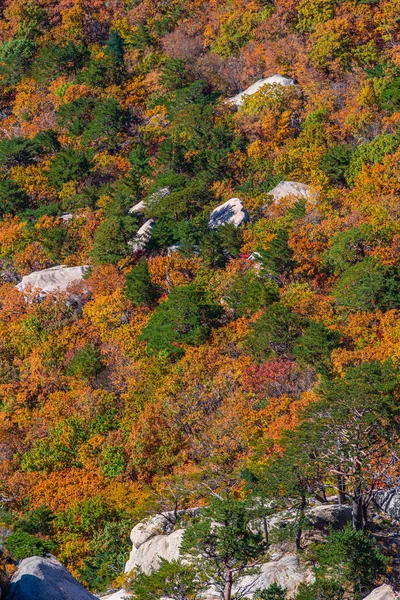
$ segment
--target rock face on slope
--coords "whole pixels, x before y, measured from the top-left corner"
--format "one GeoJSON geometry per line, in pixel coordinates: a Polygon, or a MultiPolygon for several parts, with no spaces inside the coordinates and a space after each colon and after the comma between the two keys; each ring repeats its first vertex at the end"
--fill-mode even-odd
{"type": "Polygon", "coordinates": [[[215,229],[225,224],[232,224],[236,227],[238,227],[249,220],[249,216],[242,203],[239,198],[232,198],[214,209],[209,217],[208,224],[211,229],[215,229]]]}
{"type": "MultiPolygon", "coordinates": [[[[179,558],[179,548],[184,533],[184,529],[181,524],[174,525],[174,513],[169,512],[164,515],[158,515],[136,525],[131,532],[131,539],[133,548],[125,568],[126,574],[138,567],[147,573],[158,567],[160,557],[170,561],[179,558]]],[[[278,548],[271,553],[270,560],[262,565],[261,574],[245,577],[240,583],[240,588],[244,586],[250,590],[248,595],[252,595],[250,591],[260,587],[267,587],[273,583],[277,583],[288,590],[289,597],[295,593],[301,583],[314,581],[311,570],[300,565],[298,557],[294,554],[285,552],[278,548]]],[[[191,511],[180,511],[179,515],[184,512],[189,516],[195,516],[198,512],[198,508],[191,511]]],[[[215,591],[209,590],[206,596],[211,598],[219,595],[215,591]]],[[[112,595],[108,600],[114,600],[112,595]]]]}
{"type": "Polygon", "coordinates": [[[306,513],[307,518],[315,529],[324,529],[328,527],[331,527],[336,530],[341,529],[347,524],[352,521],[352,510],[350,506],[333,504],[321,504],[309,509],[306,513]]]}
{"type": "Polygon", "coordinates": [[[229,103],[237,106],[241,106],[245,100],[246,96],[250,96],[254,94],[260,90],[264,85],[272,85],[291,86],[295,85],[295,81],[293,79],[282,76],[277,74],[267,78],[259,80],[250,86],[250,87],[236,95],[228,99],[229,103]]]}
{"type": "Polygon", "coordinates": [[[302,200],[302,199],[310,201],[314,203],[318,199],[315,193],[310,186],[303,183],[290,181],[281,181],[278,185],[269,192],[268,191],[268,196],[272,196],[275,203],[279,203],[282,199],[288,197],[292,197],[296,200],[302,200]]]}
{"type": "Polygon", "coordinates": [[[394,520],[400,520],[400,486],[387,490],[381,490],[377,492],[374,497],[375,502],[382,511],[383,511],[394,520]]]}
{"type": "Polygon", "coordinates": [[[364,600],[400,600],[400,595],[393,590],[391,586],[385,584],[372,591],[364,600]]]}
{"type": "Polygon", "coordinates": [[[287,590],[288,597],[292,597],[297,591],[301,583],[313,583],[314,577],[310,569],[301,566],[298,558],[295,554],[287,553],[273,553],[269,562],[265,563],[261,566],[261,573],[257,575],[248,576],[241,579],[240,584],[241,589],[246,588],[250,589],[250,594],[258,588],[267,588],[274,583],[287,590]]]}
{"type": "Polygon", "coordinates": [[[152,230],[156,222],[152,219],[147,220],[137,232],[133,240],[129,244],[131,248],[134,253],[136,252],[143,251],[150,240],[152,235],[152,230]]]}
{"type": "Polygon", "coordinates": [[[68,572],[66,568],[53,557],[37,557],[33,556],[22,560],[11,580],[9,590],[5,600],[96,600],[96,597],[90,593],[68,572]]]}
{"type": "Polygon", "coordinates": [[[82,281],[84,276],[88,269],[88,266],[68,267],[60,265],[46,269],[33,272],[28,275],[23,277],[22,281],[15,287],[25,293],[30,289],[39,291],[39,296],[44,296],[50,293],[62,292],[67,290],[69,285],[82,281]]]}
{"type": "MultiPolygon", "coordinates": [[[[176,515],[172,512],[165,512],[139,523],[132,529],[130,537],[132,542],[133,547],[128,561],[125,566],[125,572],[128,573],[136,567],[140,567],[144,572],[148,573],[157,568],[159,564],[159,559],[163,558],[170,561],[179,558],[179,548],[183,537],[184,529],[180,527],[175,529],[176,515]]],[[[193,517],[198,513],[198,509],[193,509],[189,511],[178,511],[178,516],[185,512],[189,516],[193,517]]]]}

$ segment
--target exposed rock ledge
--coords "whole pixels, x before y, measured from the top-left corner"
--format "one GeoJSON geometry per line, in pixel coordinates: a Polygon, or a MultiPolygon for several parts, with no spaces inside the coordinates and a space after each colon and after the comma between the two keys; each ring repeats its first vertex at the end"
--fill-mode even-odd
{"type": "MultiPolygon", "coordinates": [[[[184,531],[182,524],[179,519],[186,511],[179,511],[177,520],[173,512],[167,512],[153,517],[136,525],[131,532],[132,550],[128,561],[125,567],[125,573],[129,573],[137,567],[147,573],[158,568],[160,558],[170,561],[180,557],[179,551],[184,531]]],[[[302,582],[312,582],[313,578],[312,570],[301,565],[297,556],[291,552],[284,552],[280,546],[270,548],[270,560],[262,565],[260,575],[247,577],[240,583],[248,586],[255,582],[254,587],[267,587],[275,582],[288,590],[289,596],[293,596],[302,582]]],[[[346,524],[351,518],[351,508],[346,506],[330,505],[322,505],[313,507],[307,511],[308,519],[312,528],[325,528],[329,526],[339,528],[346,524]]],[[[286,511],[270,517],[268,525],[270,530],[279,528],[288,524],[294,517],[293,511],[286,511]]],[[[195,516],[200,509],[193,509],[185,514],[188,518],[195,516]]],[[[116,600],[119,598],[111,596],[109,600],[116,600]]],[[[258,527],[263,528],[261,522],[258,527]]]]}

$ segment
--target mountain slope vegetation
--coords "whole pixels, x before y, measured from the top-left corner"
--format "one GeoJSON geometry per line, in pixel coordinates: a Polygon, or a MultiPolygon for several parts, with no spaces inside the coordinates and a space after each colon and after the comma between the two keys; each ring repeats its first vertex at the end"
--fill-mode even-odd
{"type": "Polygon", "coordinates": [[[240,499],[269,488],[277,496],[339,493],[355,507],[355,529],[363,529],[372,491],[396,480],[399,430],[400,285],[400,0],[110,0],[4,0],[0,9],[0,420],[2,521],[13,524],[14,545],[27,547],[25,555],[51,551],[91,590],[104,590],[123,568],[131,525],[150,511],[208,503],[212,492],[240,499]],[[91,267],[84,279],[70,290],[33,301],[15,287],[26,274],[59,265],[91,267]],[[240,198],[251,219],[242,225],[209,228],[210,212],[234,196],[240,198]],[[294,80],[295,86],[266,85],[237,108],[226,100],[260,79],[277,73],[294,80]],[[275,203],[269,193],[282,180],[310,185],[312,199],[287,197],[275,203]],[[144,222],[152,219],[151,237],[136,253],[130,244],[144,222]]]}

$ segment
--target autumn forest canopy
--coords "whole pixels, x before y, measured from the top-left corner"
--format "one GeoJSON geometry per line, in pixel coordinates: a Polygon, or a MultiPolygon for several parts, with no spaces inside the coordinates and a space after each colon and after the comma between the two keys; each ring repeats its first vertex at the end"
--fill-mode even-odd
{"type": "Polygon", "coordinates": [[[129,529],[150,512],[208,504],[213,494],[240,501],[254,497],[304,500],[337,495],[353,508],[353,530],[364,532],[374,491],[397,484],[400,423],[400,0],[3,0],[0,13],[0,521],[13,531],[7,550],[15,558],[52,552],[88,589],[102,591],[121,573],[129,548],[129,529]],[[82,268],[82,277],[63,291],[38,295],[33,288],[16,288],[24,276],[59,265],[82,268]],[[231,198],[239,198],[247,218],[239,226],[231,220],[214,226],[209,215],[231,198]],[[290,85],[268,84],[236,105],[228,100],[262,78],[280,74],[290,85]],[[303,193],[269,194],[281,182],[300,182],[303,193]]]}

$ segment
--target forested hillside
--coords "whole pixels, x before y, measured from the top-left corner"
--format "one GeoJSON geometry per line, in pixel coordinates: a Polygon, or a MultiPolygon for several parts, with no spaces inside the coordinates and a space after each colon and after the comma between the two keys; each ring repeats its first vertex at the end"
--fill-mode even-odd
{"type": "Polygon", "coordinates": [[[399,436],[400,291],[400,0],[2,0],[0,12],[0,422],[2,523],[15,531],[6,544],[15,558],[52,551],[90,590],[104,590],[122,569],[130,547],[128,535],[131,526],[151,511],[207,505],[213,492],[232,498],[339,496],[354,507],[354,529],[364,529],[373,491],[397,483],[397,444],[399,436]],[[56,266],[81,267],[83,275],[62,292],[38,294],[33,286],[17,286],[26,275],[56,266]],[[232,198],[240,198],[244,222],[212,223],[211,212],[232,198]],[[288,85],[268,84],[236,103],[227,101],[259,79],[280,74],[288,85]],[[282,181],[306,184],[279,197],[269,194],[282,181]]]}

